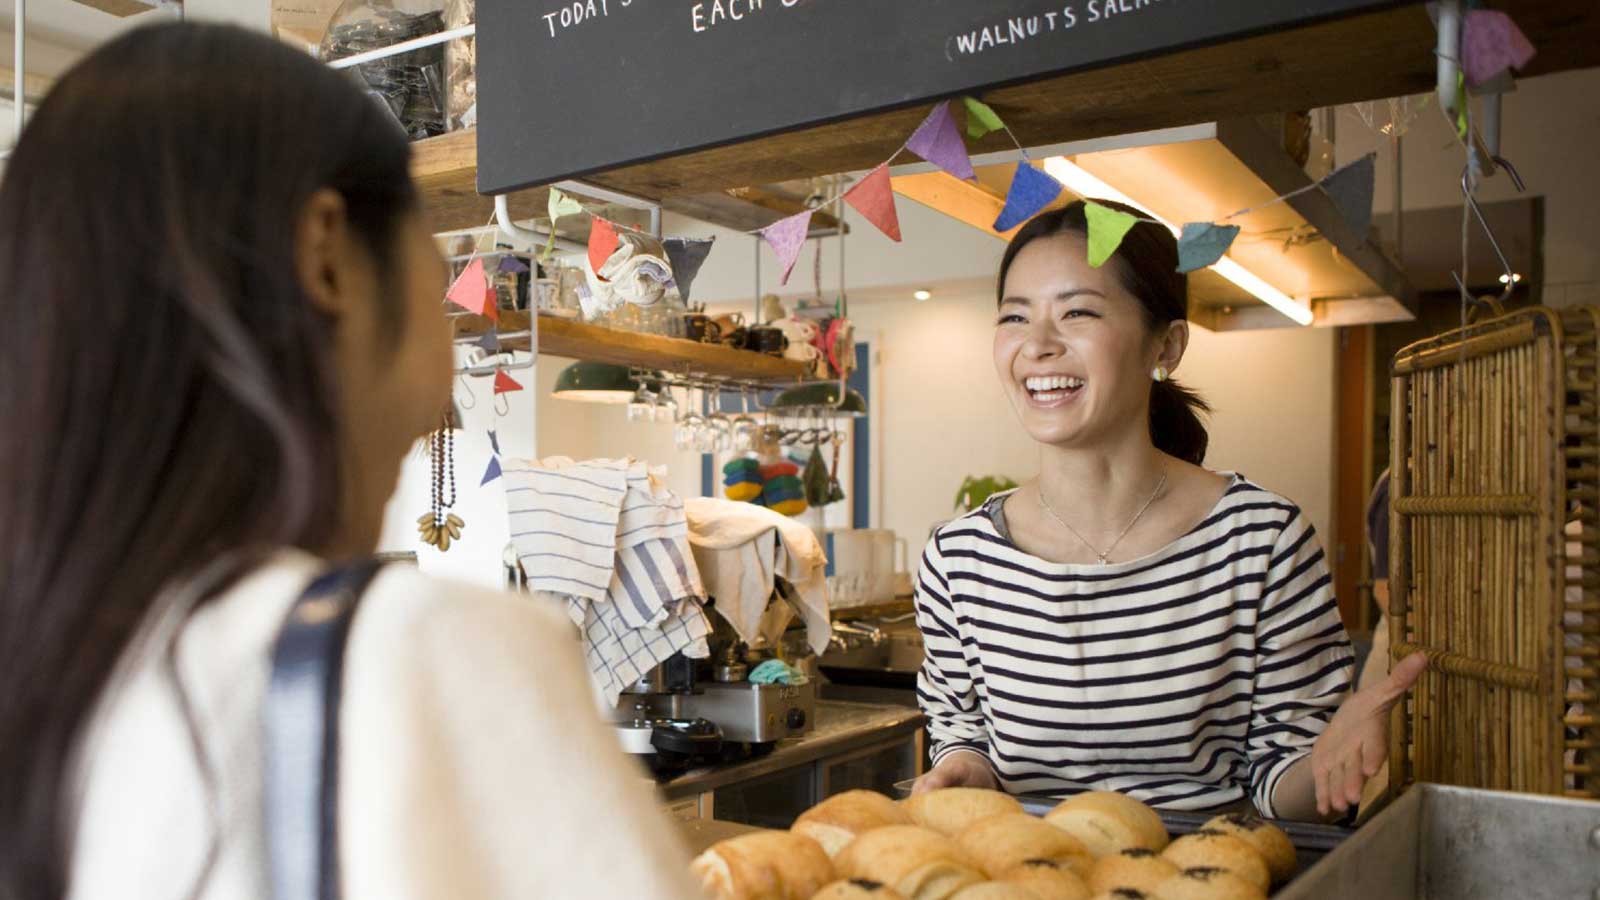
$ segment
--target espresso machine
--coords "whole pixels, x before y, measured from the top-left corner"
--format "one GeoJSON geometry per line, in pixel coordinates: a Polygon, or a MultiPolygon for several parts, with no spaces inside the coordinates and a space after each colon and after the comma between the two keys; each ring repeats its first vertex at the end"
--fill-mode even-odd
{"type": "MultiPolygon", "coordinates": [[[[613,712],[613,721],[625,751],[648,758],[648,764],[657,775],[669,775],[692,766],[741,760],[770,751],[778,741],[802,736],[814,728],[818,680],[813,676],[801,684],[759,684],[748,681],[752,656],[771,655],[775,648],[752,652],[720,617],[713,616],[714,628],[708,639],[710,658],[695,660],[677,653],[623,691],[613,712]]],[[[815,673],[814,658],[800,670],[815,673]]],[[[803,629],[799,633],[799,646],[804,646],[803,629]]]]}

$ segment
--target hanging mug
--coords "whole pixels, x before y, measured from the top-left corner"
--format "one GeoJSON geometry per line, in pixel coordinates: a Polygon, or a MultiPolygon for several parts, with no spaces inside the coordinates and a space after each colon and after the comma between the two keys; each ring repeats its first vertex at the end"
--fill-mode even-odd
{"type": "Polygon", "coordinates": [[[787,346],[787,341],[783,332],[777,328],[771,327],[757,327],[746,330],[744,349],[775,356],[782,356],[787,346]]]}

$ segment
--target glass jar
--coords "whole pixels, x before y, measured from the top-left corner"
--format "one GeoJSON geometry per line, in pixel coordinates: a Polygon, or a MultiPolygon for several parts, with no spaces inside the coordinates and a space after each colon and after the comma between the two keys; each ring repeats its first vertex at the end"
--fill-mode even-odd
{"type": "MultiPolygon", "coordinates": [[[[414,141],[439,135],[447,131],[447,96],[444,45],[433,45],[351,67],[352,78],[386,107],[414,141]]],[[[334,14],[320,48],[320,57],[329,62],[444,31],[443,0],[346,0],[334,14]]]]}

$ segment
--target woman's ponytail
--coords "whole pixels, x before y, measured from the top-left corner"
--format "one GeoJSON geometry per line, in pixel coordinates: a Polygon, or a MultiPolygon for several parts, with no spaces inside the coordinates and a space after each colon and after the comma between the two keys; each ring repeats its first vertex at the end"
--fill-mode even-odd
{"type": "Polygon", "coordinates": [[[1150,402],[1149,425],[1152,442],[1158,450],[1195,465],[1203,464],[1208,445],[1208,433],[1199,414],[1210,412],[1210,407],[1197,393],[1169,379],[1153,383],[1150,402]]]}

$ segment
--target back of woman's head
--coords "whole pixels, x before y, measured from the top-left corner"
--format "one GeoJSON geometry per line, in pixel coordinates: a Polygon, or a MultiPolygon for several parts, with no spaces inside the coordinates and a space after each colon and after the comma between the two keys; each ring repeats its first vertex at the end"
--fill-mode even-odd
{"type": "MultiPolygon", "coordinates": [[[[1121,284],[1141,305],[1147,327],[1153,334],[1173,322],[1187,319],[1188,276],[1176,270],[1179,264],[1176,240],[1166,226],[1150,221],[1141,210],[1114,201],[1099,200],[1095,203],[1141,218],[1129,231],[1107,265],[1112,265],[1121,284]]],[[[1203,463],[1209,438],[1200,416],[1210,408],[1198,394],[1170,379],[1151,383],[1149,426],[1152,442],[1163,452],[1197,465],[1203,463]]],[[[1004,298],[1006,277],[1019,251],[1035,240],[1063,234],[1078,234],[1087,239],[1089,228],[1083,200],[1034,217],[1016,233],[1004,252],[998,275],[997,302],[1004,298]]]]}
{"type": "Polygon", "coordinates": [[[133,31],[94,52],[61,79],[26,126],[0,183],[0,469],[0,835],[0,898],[59,897],[64,884],[63,768],[91,707],[163,587],[211,562],[285,545],[316,546],[337,522],[340,483],[330,325],[299,283],[294,259],[298,216],[314,191],[331,188],[343,197],[349,227],[382,266],[402,220],[415,204],[404,137],[380,108],[338,73],[267,37],[225,26],[165,25],[133,31]]]}

